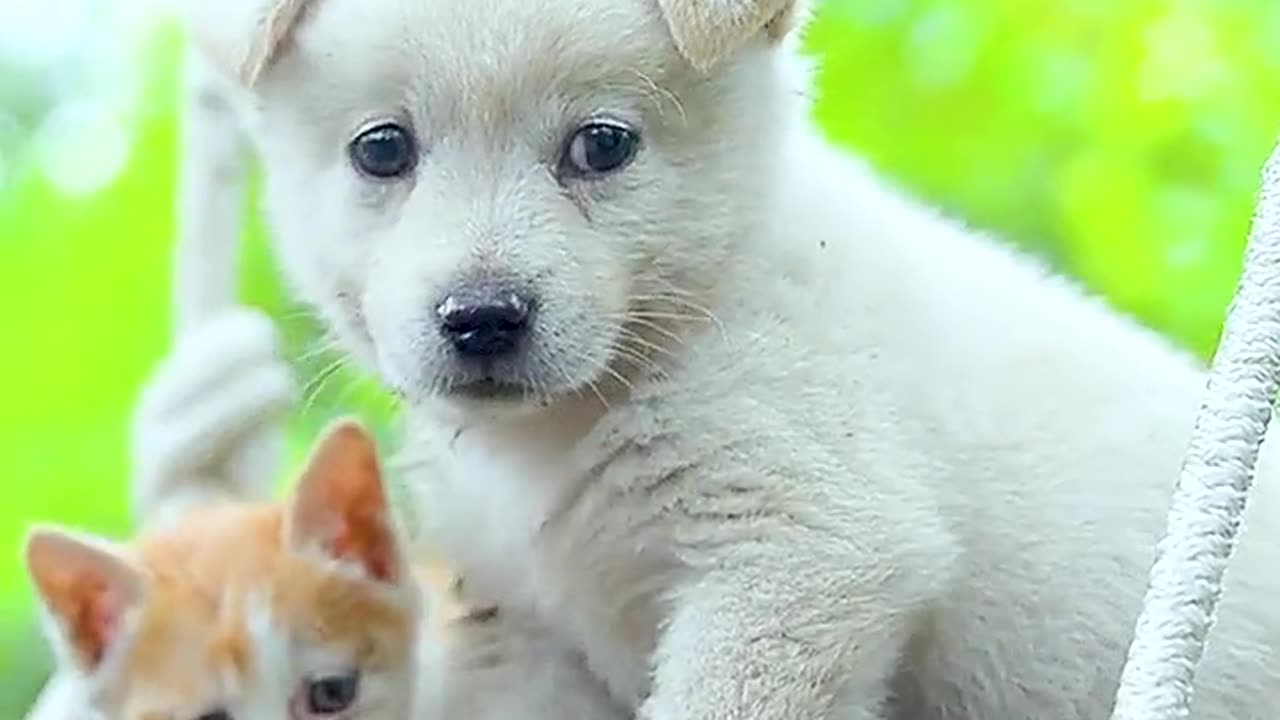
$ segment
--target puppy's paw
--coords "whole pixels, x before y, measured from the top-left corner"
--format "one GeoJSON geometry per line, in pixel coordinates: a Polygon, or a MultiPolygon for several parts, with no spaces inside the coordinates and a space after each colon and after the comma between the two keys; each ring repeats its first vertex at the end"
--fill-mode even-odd
{"type": "Polygon", "coordinates": [[[291,370],[281,357],[277,332],[271,319],[257,310],[234,307],[180,337],[172,353],[164,359],[144,388],[132,422],[133,508],[139,521],[149,521],[177,501],[204,496],[252,497],[268,493],[283,450],[283,418],[294,402],[295,386],[291,370]]]}

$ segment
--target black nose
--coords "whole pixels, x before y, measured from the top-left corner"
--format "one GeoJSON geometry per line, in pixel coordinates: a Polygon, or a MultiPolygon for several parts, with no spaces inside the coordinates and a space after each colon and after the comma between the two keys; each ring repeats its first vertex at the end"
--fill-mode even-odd
{"type": "Polygon", "coordinates": [[[530,301],[519,294],[508,290],[488,289],[463,289],[445,298],[437,308],[441,331],[459,354],[471,358],[493,358],[513,352],[528,333],[530,326],[530,301]]]}

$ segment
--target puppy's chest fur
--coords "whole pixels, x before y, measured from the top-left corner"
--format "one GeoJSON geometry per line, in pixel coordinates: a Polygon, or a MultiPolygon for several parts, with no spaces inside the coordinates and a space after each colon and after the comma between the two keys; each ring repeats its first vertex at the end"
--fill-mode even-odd
{"type": "MultiPolygon", "coordinates": [[[[777,482],[803,456],[807,468],[824,467],[834,479],[846,475],[824,446],[821,426],[801,423],[774,393],[771,374],[733,350],[738,343],[719,337],[685,351],[699,354],[696,362],[653,384],[642,385],[628,402],[615,406],[581,436],[549,458],[543,443],[524,445],[509,435],[492,436],[481,430],[467,430],[450,445],[451,468],[437,475],[427,507],[446,508],[435,521],[436,538],[464,578],[468,601],[501,605],[508,612],[528,612],[586,655],[588,664],[623,704],[634,708],[649,691],[650,657],[669,612],[670,594],[687,573],[703,570],[699,560],[760,530],[749,518],[807,513],[815,507],[802,483],[777,482]]],[[[791,393],[790,402],[805,404],[804,393],[791,393]]]]}
{"type": "Polygon", "coordinates": [[[577,451],[534,473],[510,447],[503,453],[463,446],[454,454],[456,478],[467,478],[486,499],[466,506],[433,500],[450,509],[448,516],[437,520],[438,538],[464,578],[463,593],[468,603],[498,605],[503,612],[527,614],[559,636],[564,643],[582,650],[592,671],[606,682],[619,701],[634,706],[647,692],[648,661],[662,617],[662,593],[671,584],[677,565],[660,517],[652,508],[630,496],[617,474],[623,472],[634,477],[638,468],[615,466],[603,457],[607,470],[578,460],[585,452],[577,451]],[[484,517],[483,530],[475,521],[484,517]]]}

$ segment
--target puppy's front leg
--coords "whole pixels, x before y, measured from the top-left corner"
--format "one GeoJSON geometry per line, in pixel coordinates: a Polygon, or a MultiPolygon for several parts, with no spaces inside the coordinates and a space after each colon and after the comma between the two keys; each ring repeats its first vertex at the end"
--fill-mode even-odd
{"type": "Polygon", "coordinates": [[[881,717],[889,682],[919,614],[946,583],[947,570],[954,556],[946,534],[933,522],[915,526],[911,538],[904,532],[920,513],[883,512],[883,507],[856,520],[849,533],[788,526],[794,517],[754,528],[736,543],[709,542],[706,553],[694,553],[696,575],[676,593],[669,623],[656,651],[653,692],[640,713],[643,720],[870,720],[881,717]]]}

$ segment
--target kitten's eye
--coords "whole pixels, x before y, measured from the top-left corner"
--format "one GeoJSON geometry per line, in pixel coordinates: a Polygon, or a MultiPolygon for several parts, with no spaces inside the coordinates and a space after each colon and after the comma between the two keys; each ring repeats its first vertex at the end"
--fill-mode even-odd
{"type": "Polygon", "coordinates": [[[345,711],[354,703],[359,689],[359,674],[355,672],[316,678],[308,682],[306,690],[306,704],[308,712],[315,716],[329,716],[345,711]]]}
{"type": "Polygon", "coordinates": [[[408,173],[416,165],[417,149],[412,132],[399,124],[387,122],[373,126],[360,132],[349,145],[349,153],[352,164],[361,173],[377,179],[391,179],[401,177],[408,173]]]}
{"type": "Polygon", "coordinates": [[[619,123],[600,121],[581,126],[569,140],[563,163],[568,171],[581,176],[601,175],[614,172],[626,166],[635,156],[639,146],[639,136],[635,131],[619,123]]]}
{"type": "Polygon", "coordinates": [[[201,715],[194,720],[232,720],[231,714],[224,710],[215,710],[201,715]]]}

